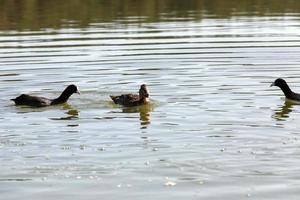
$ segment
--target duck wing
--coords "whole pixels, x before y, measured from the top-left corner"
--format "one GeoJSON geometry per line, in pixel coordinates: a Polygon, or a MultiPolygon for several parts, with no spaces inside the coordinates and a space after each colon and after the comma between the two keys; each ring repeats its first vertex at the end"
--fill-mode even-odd
{"type": "Polygon", "coordinates": [[[300,94],[298,93],[290,92],[292,93],[285,94],[286,98],[297,101],[300,101],[300,94]]]}
{"type": "Polygon", "coordinates": [[[26,105],[35,107],[39,107],[48,106],[50,105],[52,101],[49,99],[42,97],[32,96],[24,94],[22,94],[14,99],[10,99],[15,102],[16,105],[26,105]]]}
{"type": "Polygon", "coordinates": [[[116,96],[110,96],[111,98],[114,102],[114,103],[126,106],[135,106],[139,105],[139,101],[140,99],[139,95],[135,94],[122,94],[124,95],[116,96]]]}

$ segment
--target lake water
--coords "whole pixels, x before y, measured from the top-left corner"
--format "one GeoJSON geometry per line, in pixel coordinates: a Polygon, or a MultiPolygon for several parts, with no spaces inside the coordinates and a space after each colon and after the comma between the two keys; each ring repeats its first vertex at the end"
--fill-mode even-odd
{"type": "Polygon", "coordinates": [[[146,0],[102,1],[93,0],[85,1],[19,1],[1,0],[0,5],[0,73],[0,199],[110,199],[220,199],[224,200],[259,199],[298,199],[300,194],[300,136],[299,132],[300,106],[285,100],[279,88],[268,86],[278,77],[284,77],[295,91],[300,91],[300,2],[291,0],[260,1],[192,1],[169,0],[159,1],[146,0]],[[74,94],[66,105],[42,108],[17,107],[9,100],[23,93],[56,98],[67,85],[74,83],[80,88],[81,95],[74,94]],[[142,83],[148,84],[152,101],[149,105],[129,109],[114,105],[108,96],[124,93],[137,92],[142,83]]]}

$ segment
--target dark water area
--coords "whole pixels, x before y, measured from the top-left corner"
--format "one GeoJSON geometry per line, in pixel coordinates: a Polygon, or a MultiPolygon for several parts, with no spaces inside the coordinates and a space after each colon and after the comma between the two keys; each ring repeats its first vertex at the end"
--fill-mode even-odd
{"type": "Polygon", "coordinates": [[[161,1],[147,0],[100,1],[94,0],[50,0],[0,0],[0,193],[0,199],[211,199],[233,200],[250,199],[259,200],[264,199],[299,199],[300,138],[299,131],[300,103],[285,100],[279,88],[269,86],[278,77],[284,77],[294,90],[300,92],[300,1],[292,0],[239,0],[165,0],[161,1]],[[9,100],[23,93],[54,98],[69,84],[76,84],[81,92],[80,96],[74,93],[66,104],[43,108],[16,106],[9,100]],[[114,105],[108,95],[137,92],[141,84],[147,84],[150,92],[151,104],[129,108],[114,105]]]}
{"type": "Polygon", "coordinates": [[[277,16],[298,14],[300,10],[300,2],[296,0],[279,1],[269,0],[232,0],[228,1],[224,0],[189,0],[185,1],[179,0],[164,0],[160,1],[152,0],[113,0],[109,1],[103,0],[66,0],[62,1],[58,0],[45,1],[41,0],[0,0],[0,30],[37,30],[50,28],[57,29],[69,27],[80,28],[85,28],[94,23],[109,23],[113,22],[115,25],[120,24],[144,23],[170,21],[200,21],[207,18],[221,18],[228,19],[238,16],[277,16]]]}

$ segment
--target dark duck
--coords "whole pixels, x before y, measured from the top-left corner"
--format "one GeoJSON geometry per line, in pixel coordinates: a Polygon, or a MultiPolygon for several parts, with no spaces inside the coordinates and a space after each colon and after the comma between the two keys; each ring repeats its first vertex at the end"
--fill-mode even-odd
{"type": "Polygon", "coordinates": [[[33,96],[25,94],[22,94],[14,99],[10,99],[15,102],[16,105],[26,105],[34,107],[41,107],[55,105],[65,103],[67,102],[69,98],[72,94],[76,93],[80,94],[79,90],[78,90],[77,86],[72,84],[73,85],[70,85],[63,91],[59,97],[54,99],[50,99],[43,97],[33,96]]]}
{"type": "Polygon", "coordinates": [[[125,94],[118,96],[110,96],[112,100],[113,100],[115,104],[118,104],[126,107],[130,107],[142,105],[147,103],[148,101],[149,103],[149,92],[147,86],[144,84],[140,85],[139,94],[125,94]]]}
{"type": "Polygon", "coordinates": [[[283,92],[286,98],[291,100],[300,101],[300,94],[293,92],[288,85],[284,79],[280,78],[276,79],[271,85],[272,86],[276,86],[280,88],[283,92]]]}

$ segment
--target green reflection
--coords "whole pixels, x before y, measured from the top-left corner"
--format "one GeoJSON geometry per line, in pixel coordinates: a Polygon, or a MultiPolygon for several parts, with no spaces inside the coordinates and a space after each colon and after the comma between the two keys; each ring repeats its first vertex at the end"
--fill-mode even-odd
{"type": "Polygon", "coordinates": [[[200,20],[207,16],[223,18],[229,18],[236,15],[249,15],[253,16],[276,15],[286,13],[294,13],[298,14],[300,10],[300,1],[294,0],[162,0],[158,1],[152,0],[65,0],[52,0],[48,1],[44,0],[0,0],[0,30],[38,30],[44,28],[48,28],[59,29],[65,27],[78,27],[82,28],[87,27],[93,23],[112,22],[118,21],[120,23],[125,23],[133,20],[139,23],[150,22],[154,22],[176,18],[176,20],[200,20]]]}
{"type": "Polygon", "coordinates": [[[154,105],[151,103],[147,103],[147,104],[135,107],[124,107],[122,110],[123,113],[138,113],[140,114],[140,118],[141,128],[147,128],[151,121],[150,117],[151,119],[150,111],[151,113],[154,109],[154,105]]]}
{"type": "Polygon", "coordinates": [[[66,116],[61,117],[49,118],[52,120],[74,120],[78,119],[79,113],[80,112],[76,109],[71,109],[66,112],[64,113],[68,115],[66,116]]]}
{"type": "Polygon", "coordinates": [[[300,105],[300,102],[297,102],[286,99],[283,105],[277,109],[276,108],[274,115],[273,113],[273,118],[279,121],[283,121],[287,119],[289,116],[289,115],[292,111],[294,106],[296,105],[300,105]]]}

